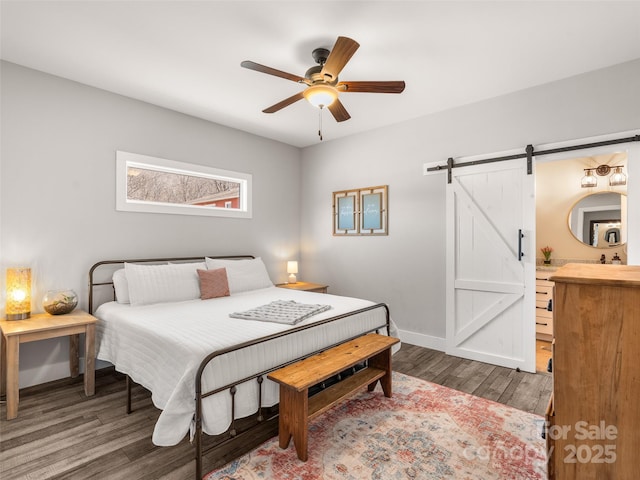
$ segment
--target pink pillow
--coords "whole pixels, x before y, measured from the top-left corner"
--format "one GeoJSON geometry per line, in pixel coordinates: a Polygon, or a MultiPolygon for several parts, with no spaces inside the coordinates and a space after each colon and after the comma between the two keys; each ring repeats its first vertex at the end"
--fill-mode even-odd
{"type": "Polygon", "coordinates": [[[225,268],[217,268],[219,269],[205,270],[197,269],[200,284],[201,300],[226,296],[230,295],[226,270],[225,268]]]}

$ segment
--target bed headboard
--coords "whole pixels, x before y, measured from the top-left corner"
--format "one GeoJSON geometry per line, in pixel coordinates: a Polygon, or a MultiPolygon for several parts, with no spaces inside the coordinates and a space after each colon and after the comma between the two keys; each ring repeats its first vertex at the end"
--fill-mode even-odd
{"type": "Polygon", "coordinates": [[[117,270],[123,268],[125,263],[148,264],[161,264],[169,262],[184,263],[199,261],[204,261],[205,257],[217,259],[251,259],[256,258],[252,255],[207,255],[203,256],[136,259],[104,260],[96,263],[89,269],[89,288],[88,307],[89,313],[93,314],[95,309],[101,304],[106,302],[115,300],[115,292],[112,279],[113,273],[117,270]]]}

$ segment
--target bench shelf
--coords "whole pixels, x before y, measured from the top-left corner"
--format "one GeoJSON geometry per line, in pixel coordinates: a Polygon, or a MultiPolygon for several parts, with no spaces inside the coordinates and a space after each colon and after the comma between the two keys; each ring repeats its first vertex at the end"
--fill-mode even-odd
{"type": "Polygon", "coordinates": [[[381,378],[387,373],[384,370],[372,367],[368,367],[325,389],[309,398],[308,409],[308,419],[310,420],[331,408],[331,407],[349,396],[355,391],[365,386],[369,386],[372,382],[375,386],[375,381],[381,378]]]}
{"type": "Polygon", "coordinates": [[[391,370],[391,347],[400,341],[399,339],[376,334],[367,334],[270,373],[268,378],[280,384],[279,446],[287,449],[292,436],[298,457],[302,461],[307,461],[308,427],[309,420],[324,412],[360,388],[367,386],[369,391],[373,391],[379,379],[385,397],[392,397],[391,370]],[[307,389],[343,371],[367,360],[369,366],[309,398],[307,389]]]}

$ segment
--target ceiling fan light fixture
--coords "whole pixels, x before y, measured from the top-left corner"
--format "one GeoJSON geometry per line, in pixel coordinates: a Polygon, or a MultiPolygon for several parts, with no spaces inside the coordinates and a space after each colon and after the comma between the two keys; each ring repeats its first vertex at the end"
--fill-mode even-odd
{"type": "Polygon", "coordinates": [[[303,93],[304,98],[312,105],[318,108],[322,108],[327,107],[333,103],[338,97],[338,93],[336,89],[327,85],[311,85],[303,93]]]}

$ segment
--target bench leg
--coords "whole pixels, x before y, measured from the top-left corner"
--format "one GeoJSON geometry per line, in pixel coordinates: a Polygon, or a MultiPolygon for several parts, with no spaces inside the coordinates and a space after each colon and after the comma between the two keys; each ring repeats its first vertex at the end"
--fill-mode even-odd
{"type": "Polygon", "coordinates": [[[299,392],[281,385],[280,390],[279,431],[279,446],[283,449],[287,448],[292,436],[298,458],[302,461],[306,461],[308,457],[308,392],[306,389],[299,392]]]}
{"type": "Polygon", "coordinates": [[[384,395],[389,398],[392,397],[392,378],[390,373],[389,373],[379,379],[383,390],[384,395]]]}
{"type": "MultiPolygon", "coordinates": [[[[391,356],[391,347],[370,358],[369,363],[370,366],[384,370],[387,373],[382,377],[379,380],[383,390],[385,397],[392,398],[392,379],[391,356]]],[[[375,382],[371,385],[368,386],[370,392],[376,386],[375,382]]]]}

